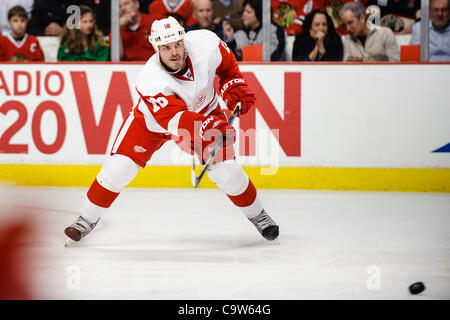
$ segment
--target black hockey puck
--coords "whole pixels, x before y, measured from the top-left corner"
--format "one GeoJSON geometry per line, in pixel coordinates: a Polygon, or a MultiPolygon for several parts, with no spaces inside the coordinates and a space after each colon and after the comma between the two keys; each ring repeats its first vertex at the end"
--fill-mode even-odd
{"type": "Polygon", "coordinates": [[[425,285],[421,282],[416,282],[409,286],[409,290],[411,294],[418,294],[424,291],[425,289],[425,285]]]}

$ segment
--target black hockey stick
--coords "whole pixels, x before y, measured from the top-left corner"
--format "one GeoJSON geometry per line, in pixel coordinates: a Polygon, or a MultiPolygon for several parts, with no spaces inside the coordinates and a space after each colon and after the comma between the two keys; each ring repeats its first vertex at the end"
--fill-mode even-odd
{"type": "MultiPolygon", "coordinates": [[[[210,155],[198,177],[196,176],[195,169],[195,159],[193,156],[193,160],[191,172],[191,180],[194,187],[195,188],[197,188],[204,175],[212,162],[219,148],[222,146],[223,140],[219,140],[217,144],[215,146],[210,155]]],[[[228,125],[230,125],[231,126],[234,120],[238,114],[240,110],[241,106],[241,102],[238,102],[233,111],[228,121],[228,125]]]]}

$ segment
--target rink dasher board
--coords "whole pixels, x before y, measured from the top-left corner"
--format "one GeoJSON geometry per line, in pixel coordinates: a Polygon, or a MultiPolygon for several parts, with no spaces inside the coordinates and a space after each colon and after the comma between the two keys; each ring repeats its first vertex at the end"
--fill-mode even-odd
{"type": "MultiPolygon", "coordinates": [[[[450,192],[450,153],[445,151],[450,139],[450,126],[448,126],[450,93],[446,86],[450,79],[450,64],[316,64],[287,63],[283,64],[240,64],[243,75],[258,97],[255,110],[234,123],[239,135],[235,146],[239,160],[252,175],[255,184],[267,188],[422,191],[450,192]]],[[[7,184],[32,185],[89,185],[110,149],[121,123],[139,98],[133,84],[142,64],[75,64],[0,64],[0,180],[7,184]],[[37,169],[41,175],[33,174],[37,169]]],[[[140,173],[134,184],[145,187],[190,187],[187,165],[192,161],[188,154],[183,154],[174,143],[169,142],[152,158],[147,169],[140,173]]],[[[214,187],[210,181],[205,181],[204,187],[214,187]]]]}

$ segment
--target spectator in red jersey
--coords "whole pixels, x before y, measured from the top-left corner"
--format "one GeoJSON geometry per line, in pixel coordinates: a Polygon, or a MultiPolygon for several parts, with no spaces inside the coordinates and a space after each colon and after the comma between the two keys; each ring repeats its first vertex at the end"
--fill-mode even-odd
{"type": "Polygon", "coordinates": [[[147,61],[155,52],[153,48],[149,43],[148,38],[153,21],[164,18],[164,16],[153,14],[144,14],[139,11],[140,6],[138,0],[120,0],[120,36],[121,40],[120,45],[120,59],[128,61],[147,61]]]}
{"type": "Polygon", "coordinates": [[[295,61],[342,61],[343,57],[343,45],[340,37],[336,32],[332,20],[325,10],[321,10],[315,9],[307,15],[303,25],[303,32],[297,35],[294,44],[292,58],[295,61]]]}
{"type": "Polygon", "coordinates": [[[39,44],[37,38],[25,32],[28,21],[28,16],[26,10],[20,6],[13,6],[8,12],[8,21],[11,27],[11,32],[6,34],[2,41],[2,53],[0,59],[8,61],[44,61],[44,56],[39,44]]]}
{"type": "Polygon", "coordinates": [[[197,20],[194,18],[193,13],[194,8],[193,3],[189,0],[154,0],[149,7],[149,12],[152,14],[157,14],[166,16],[170,13],[174,13],[181,17],[183,20],[178,22],[183,26],[192,25],[197,23],[197,20]]]}

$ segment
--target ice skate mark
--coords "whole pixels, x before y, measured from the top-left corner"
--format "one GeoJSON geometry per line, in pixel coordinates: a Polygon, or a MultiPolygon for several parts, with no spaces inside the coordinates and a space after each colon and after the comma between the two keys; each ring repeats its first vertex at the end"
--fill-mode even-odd
{"type": "Polygon", "coordinates": [[[0,204],[0,208],[10,208],[17,209],[30,210],[43,211],[50,212],[65,213],[70,214],[77,215],[80,214],[76,211],[72,211],[57,209],[48,208],[40,207],[27,206],[15,205],[6,205],[0,204]]]}

